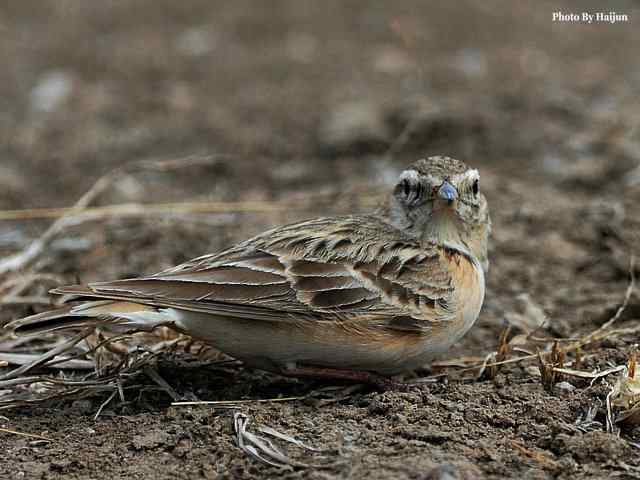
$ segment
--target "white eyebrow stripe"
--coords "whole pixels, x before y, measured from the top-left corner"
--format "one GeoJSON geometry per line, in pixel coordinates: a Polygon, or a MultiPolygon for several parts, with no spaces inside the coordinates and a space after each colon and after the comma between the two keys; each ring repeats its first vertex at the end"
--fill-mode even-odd
{"type": "Polygon", "coordinates": [[[401,174],[399,178],[399,181],[408,180],[415,182],[419,181],[419,177],[418,173],[414,170],[406,170],[401,173],[401,174]]]}
{"type": "Polygon", "coordinates": [[[470,178],[475,178],[473,179],[479,178],[479,171],[476,169],[471,169],[464,173],[464,176],[470,178]]]}

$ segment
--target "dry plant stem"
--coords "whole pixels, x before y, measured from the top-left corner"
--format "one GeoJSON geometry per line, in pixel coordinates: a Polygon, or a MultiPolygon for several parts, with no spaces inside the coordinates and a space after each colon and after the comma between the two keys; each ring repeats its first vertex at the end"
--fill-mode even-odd
{"type": "MultiPolygon", "coordinates": [[[[98,370],[80,379],[72,379],[56,376],[25,376],[28,371],[23,371],[18,378],[0,379],[0,389],[7,388],[15,393],[0,397],[0,410],[35,404],[53,400],[59,400],[67,398],[77,399],[107,391],[114,396],[119,395],[120,400],[124,402],[124,389],[140,388],[140,385],[131,385],[131,379],[140,376],[156,357],[157,353],[150,351],[135,351],[135,357],[129,352],[124,352],[115,363],[111,365],[108,374],[100,376],[98,370]],[[14,388],[21,385],[27,387],[38,383],[46,388],[44,395],[30,395],[23,389],[14,388]],[[126,388],[123,382],[127,382],[126,388]]],[[[36,365],[49,367],[56,363],[87,355],[109,342],[120,341],[134,335],[135,331],[105,339],[89,349],[71,353],[67,358],[50,358],[49,352],[45,352],[37,362],[33,362],[29,365],[29,369],[36,365]]],[[[89,336],[93,333],[93,329],[88,329],[89,336]]],[[[85,337],[83,332],[79,337],[85,337]]],[[[167,388],[160,388],[166,392],[167,388]]]]}
{"type": "Polygon", "coordinates": [[[487,354],[482,363],[482,364],[463,369],[462,372],[470,371],[475,370],[479,368],[477,375],[475,377],[476,381],[482,378],[487,370],[488,366],[496,368],[498,365],[502,365],[509,362],[508,361],[498,362],[495,361],[495,352],[490,352],[492,353],[487,354]]]}
{"type": "Polygon", "coordinates": [[[42,375],[40,376],[35,376],[23,377],[5,380],[0,380],[0,388],[6,388],[21,385],[26,385],[44,382],[50,383],[54,385],[77,386],[95,386],[104,385],[113,379],[111,377],[95,381],[77,380],[68,380],[42,375]]]}
{"type": "Polygon", "coordinates": [[[625,292],[625,296],[623,302],[611,318],[597,329],[579,341],[567,348],[572,350],[576,348],[581,347],[594,341],[602,340],[607,337],[609,327],[619,319],[626,309],[630,301],[631,296],[635,288],[635,256],[631,254],[629,269],[630,280],[627,288],[625,292]]]}
{"type": "Polygon", "coordinates": [[[159,374],[155,369],[148,365],[143,366],[143,372],[150,378],[164,391],[171,397],[174,402],[180,401],[181,397],[159,374]]]}
{"type": "Polygon", "coordinates": [[[581,347],[577,347],[575,351],[575,358],[573,364],[573,369],[578,370],[582,367],[583,359],[582,351],[581,347]]]}
{"type": "MultiPolygon", "coordinates": [[[[54,359],[46,363],[46,367],[50,368],[59,364],[63,362],[68,362],[85,358],[89,355],[96,352],[100,347],[105,346],[105,349],[110,343],[128,339],[133,335],[125,333],[120,335],[119,335],[105,339],[93,346],[89,349],[84,351],[74,353],[67,356],[63,358],[54,359]]],[[[94,333],[92,329],[91,334],[94,333]]],[[[94,361],[94,368],[96,368],[94,361]]]]}
{"type": "MultiPolygon", "coordinates": [[[[0,367],[4,361],[8,365],[9,362],[14,365],[22,365],[29,364],[40,358],[41,354],[17,353],[12,353],[0,352],[0,367]]],[[[63,369],[72,370],[94,370],[95,364],[91,361],[87,360],[69,359],[66,357],[62,357],[59,359],[55,359],[58,369],[65,370],[63,369]]],[[[47,367],[51,364],[50,362],[47,367]]]]}
{"type": "MultiPolygon", "coordinates": [[[[495,366],[490,366],[485,370],[487,375],[489,379],[495,379],[499,371],[499,363],[507,359],[510,350],[510,346],[507,340],[510,332],[511,327],[507,325],[507,327],[503,329],[499,337],[498,346],[497,351],[491,355],[494,364],[496,364],[495,366]]],[[[491,359],[488,356],[487,359],[491,359]]]]}
{"type": "Polygon", "coordinates": [[[551,392],[554,386],[560,379],[562,367],[564,366],[565,352],[559,348],[559,342],[554,342],[551,353],[548,355],[546,360],[539,351],[538,353],[538,358],[542,384],[547,391],[551,392]]]}
{"type": "MultiPolygon", "coordinates": [[[[0,262],[0,274],[4,274],[8,272],[22,269],[27,267],[35,261],[49,244],[57,235],[68,227],[79,222],[76,219],[64,216],[58,219],[36,240],[23,251],[7,258],[0,262]]],[[[71,210],[70,214],[76,214],[84,209],[112,183],[116,178],[122,174],[121,169],[117,169],[112,172],[100,178],[75,204],[71,210]]]]}
{"type": "Polygon", "coordinates": [[[114,390],[108,398],[101,404],[96,413],[94,416],[94,421],[97,420],[104,409],[115,397],[118,392],[117,390],[114,390]]]}
{"type": "Polygon", "coordinates": [[[0,262],[0,275],[10,272],[26,268],[32,264],[42,254],[45,249],[58,234],[67,228],[85,220],[75,217],[83,211],[101,194],[105,191],[120,177],[138,170],[148,170],[152,169],[164,171],[191,166],[196,162],[200,163],[212,163],[213,157],[203,157],[190,161],[186,159],[168,161],[146,161],[131,164],[115,169],[98,179],[88,191],[83,194],[66,215],[57,220],[36,240],[21,252],[8,257],[0,262]]]}
{"type": "Polygon", "coordinates": [[[72,215],[76,217],[81,217],[83,221],[114,217],[135,217],[166,214],[167,213],[219,213],[242,212],[276,212],[304,208],[299,203],[277,202],[185,202],[150,204],[128,203],[87,208],[79,212],[74,208],[50,208],[0,211],[0,220],[18,220],[48,218],[57,218],[72,215]]]}
{"type": "Polygon", "coordinates": [[[46,297],[30,296],[23,296],[19,297],[13,296],[8,296],[0,299],[0,305],[36,305],[51,306],[52,304],[51,299],[46,297]]]}
{"type": "Polygon", "coordinates": [[[612,397],[614,390],[613,386],[606,397],[606,428],[607,432],[612,433],[617,433],[613,418],[612,397]]]}
{"type": "Polygon", "coordinates": [[[294,460],[289,457],[273,442],[265,436],[266,435],[270,436],[294,445],[305,450],[313,452],[320,452],[321,450],[308,446],[294,437],[279,432],[267,426],[258,426],[257,430],[264,435],[254,433],[248,431],[248,427],[250,423],[250,418],[245,414],[236,411],[233,418],[236,437],[236,442],[239,448],[247,454],[257,460],[272,466],[279,467],[291,466],[305,468],[326,468],[334,466],[336,464],[316,465],[308,464],[294,460]]]}
{"type": "Polygon", "coordinates": [[[582,378],[595,380],[609,375],[615,373],[625,370],[625,366],[621,365],[607,369],[597,372],[587,372],[583,371],[559,367],[552,367],[553,371],[560,374],[582,378]]]}
{"type": "Polygon", "coordinates": [[[64,352],[92,334],[93,328],[89,328],[83,330],[75,336],[65,342],[62,343],[57,347],[47,352],[32,362],[22,366],[10,372],[6,375],[0,378],[0,380],[8,380],[17,378],[24,373],[29,371],[45,363],[49,360],[56,357],[59,354],[64,352]]]}
{"type": "Polygon", "coordinates": [[[31,438],[37,439],[49,442],[53,442],[54,440],[39,435],[26,433],[13,430],[4,428],[0,428],[0,432],[16,435],[31,438]]]}
{"type": "MultiPolygon", "coordinates": [[[[173,213],[262,213],[301,210],[318,207],[316,202],[284,201],[275,201],[217,202],[211,201],[209,202],[184,202],[147,204],[129,203],[86,208],[79,211],[74,207],[52,208],[44,208],[0,211],[0,220],[20,220],[50,218],[58,218],[71,215],[80,218],[84,221],[115,217],[140,217],[173,213]]],[[[380,196],[366,193],[361,193],[358,198],[368,204],[374,204],[380,196]]],[[[308,195],[304,198],[311,200],[325,195],[308,195]]]]}

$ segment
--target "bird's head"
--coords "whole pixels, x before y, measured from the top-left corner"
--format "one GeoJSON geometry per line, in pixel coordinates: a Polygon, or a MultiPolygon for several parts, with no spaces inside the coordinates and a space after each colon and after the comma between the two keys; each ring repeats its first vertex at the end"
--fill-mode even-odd
{"type": "Polygon", "coordinates": [[[433,241],[454,246],[462,246],[477,258],[486,271],[488,267],[487,254],[487,244],[491,226],[486,199],[480,190],[480,178],[478,170],[469,168],[464,162],[448,157],[436,156],[419,160],[402,172],[390,198],[388,209],[389,221],[398,228],[423,241],[433,241]]]}

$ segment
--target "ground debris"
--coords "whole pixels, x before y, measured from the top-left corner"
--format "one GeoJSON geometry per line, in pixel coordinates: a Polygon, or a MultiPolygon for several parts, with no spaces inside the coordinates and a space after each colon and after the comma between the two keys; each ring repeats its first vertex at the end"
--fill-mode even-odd
{"type": "MultiPolygon", "coordinates": [[[[233,416],[235,434],[238,447],[255,459],[272,466],[281,467],[322,468],[336,467],[336,462],[329,457],[330,463],[310,463],[294,459],[289,456],[275,443],[269,437],[279,440],[287,444],[294,445],[304,451],[319,454],[323,452],[329,453],[329,451],[309,446],[292,436],[282,433],[268,426],[257,426],[258,433],[253,433],[248,430],[251,421],[249,415],[236,411],[233,416]]],[[[326,456],[316,455],[313,460],[327,460],[326,456]]]]}

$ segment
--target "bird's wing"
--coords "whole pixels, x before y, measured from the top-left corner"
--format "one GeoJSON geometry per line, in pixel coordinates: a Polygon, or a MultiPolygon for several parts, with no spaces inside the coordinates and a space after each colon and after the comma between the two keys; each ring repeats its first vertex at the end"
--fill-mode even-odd
{"type": "Polygon", "coordinates": [[[201,257],[160,273],[147,277],[89,284],[85,287],[62,287],[54,292],[88,297],[136,301],[150,305],[169,306],[231,317],[273,321],[320,320],[350,320],[379,318],[381,323],[391,328],[417,331],[422,329],[422,325],[449,319],[454,308],[452,260],[444,248],[435,245],[421,246],[414,240],[373,216],[354,216],[329,219],[319,219],[277,228],[220,253],[201,257]]]}

